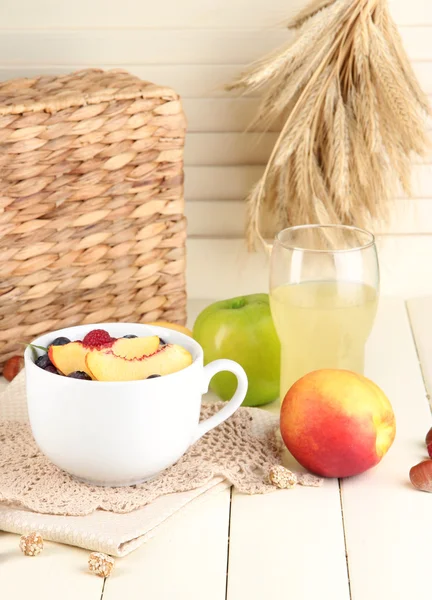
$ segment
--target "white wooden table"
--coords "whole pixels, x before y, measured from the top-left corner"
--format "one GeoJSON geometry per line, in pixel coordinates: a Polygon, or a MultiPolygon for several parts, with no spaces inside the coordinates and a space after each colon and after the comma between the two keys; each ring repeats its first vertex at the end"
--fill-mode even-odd
{"type": "MultiPolygon", "coordinates": [[[[270,600],[282,598],[297,600],[431,600],[432,495],[415,491],[409,483],[408,470],[425,456],[424,437],[432,422],[426,389],[432,390],[432,297],[408,302],[396,299],[382,299],[376,324],[367,351],[367,374],[383,388],[393,403],[397,419],[398,430],[395,444],[380,466],[362,476],[341,482],[329,479],[321,489],[297,488],[264,496],[246,496],[227,490],[174,517],[155,538],[126,558],[117,559],[115,574],[106,582],[86,572],[88,551],[47,542],[45,552],[37,558],[25,558],[18,550],[18,536],[0,532],[0,597],[9,600],[40,598],[47,600],[187,600],[270,600]]],[[[209,301],[192,303],[190,319],[209,301]]]]}

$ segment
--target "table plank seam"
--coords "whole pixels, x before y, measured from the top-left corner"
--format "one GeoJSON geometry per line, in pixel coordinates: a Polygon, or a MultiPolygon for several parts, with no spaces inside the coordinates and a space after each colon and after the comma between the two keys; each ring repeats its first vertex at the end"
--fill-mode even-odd
{"type": "Polygon", "coordinates": [[[225,596],[225,600],[228,600],[228,586],[229,570],[230,548],[230,542],[231,524],[232,512],[233,488],[231,485],[230,492],[230,503],[228,519],[227,543],[227,547],[226,570],[226,579],[225,596]]]}
{"type": "Polygon", "coordinates": [[[409,308],[407,301],[405,299],[404,304],[407,316],[409,327],[419,367],[427,400],[430,406],[432,413],[432,406],[431,397],[425,375],[421,359],[419,350],[414,331],[413,325],[409,308]]]}
{"type": "Polygon", "coordinates": [[[105,589],[105,585],[106,585],[107,578],[104,578],[102,587],[100,600],[103,600],[104,593],[105,589]]]}
{"type": "Polygon", "coordinates": [[[350,575],[349,559],[348,555],[347,538],[345,524],[344,510],[343,503],[343,494],[342,489],[343,481],[340,479],[338,479],[339,493],[341,513],[342,525],[344,540],[345,551],[346,565],[348,586],[349,598],[352,600],[352,593],[350,575]]]}

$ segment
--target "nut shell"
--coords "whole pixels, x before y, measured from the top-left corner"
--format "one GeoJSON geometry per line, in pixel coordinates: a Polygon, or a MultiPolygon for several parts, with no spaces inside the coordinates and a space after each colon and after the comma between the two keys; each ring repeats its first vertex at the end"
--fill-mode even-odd
{"type": "Polygon", "coordinates": [[[291,489],[298,483],[298,479],[296,475],[281,465],[274,465],[269,472],[269,480],[271,484],[280,489],[291,489]]]}
{"type": "Polygon", "coordinates": [[[429,454],[432,458],[431,450],[432,444],[432,429],[431,427],[426,437],[425,442],[428,449],[429,454]]]}
{"type": "Polygon", "coordinates": [[[109,577],[114,567],[115,562],[113,558],[105,554],[98,552],[92,552],[89,557],[88,562],[89,570],[96,575],[103,578],[109,577]]]}
{"type": "Polygon", "coordinates": [[[27,556],[36,556],[42,552],[44,545],[42,536],[36,532],[29,533],[31,534],[21,536],[19,546],[21,551],[27,556]]]}
{"type": "Polygon", "coordinates": [[[409,476],[412,484],[416,489],[427,492],[432,493],[432,460],[428,459],[411,468],[409,476]]]}
{"type": "Polygon", "coordinates": [[[8,359],[3,368],[3,375],[6,380],[10,382],[14,379],[23,368],[24,366],[24,357],[16,355],[8,359]]]}

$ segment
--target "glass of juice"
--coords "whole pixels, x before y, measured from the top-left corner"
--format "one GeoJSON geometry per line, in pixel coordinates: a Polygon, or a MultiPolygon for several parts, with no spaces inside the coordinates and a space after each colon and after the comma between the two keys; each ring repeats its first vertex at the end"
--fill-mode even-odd
{"type": "Polygon", "coordinates": [[[326,368],[350,370],[362,374],[364,369],[365,345],[372,329],[377,309],[379,293],[379,266],[374,236],[367,231],[354,227],[338,225],[306,225],[284,229],[276,237],[272,252],[270,280],[270,299],[272,316],[281,344],[281,369],[280,396],[282,400],[293,383],[310,371],[326,368]]]}

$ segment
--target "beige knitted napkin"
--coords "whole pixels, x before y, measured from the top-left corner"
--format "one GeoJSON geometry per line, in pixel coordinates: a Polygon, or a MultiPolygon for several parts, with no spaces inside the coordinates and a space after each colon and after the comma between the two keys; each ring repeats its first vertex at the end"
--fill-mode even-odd
{"type": "Polygon", "coordinates": [[[264,493],[274,490],[265,480],[265,470],[280,460],[280,454],[273,434],[277,425],[277,417],[258,409],[241,409],[230,421],[203,437],[178,464],[164,472],[159,482],[160,495],[155,493],[151,483],[125,488],[94,488],[78,482],[52,465],[37,449],[29,431],[25,389],[25,376],[23,371],[0,395],[0,436],[2,445],[0,479],[0,530],[22,534],[37,530],[44,538],[118,556],[126,555],[156,534],[160,526],[185,506],[199,501],[226,488],[233,484],[246,493],[264,493]],[[218,463],[211,459],[222,438],[226,441],[225,454],[229,454],[230,460],[222,460],[218,463]],[[245,435],[246,444],[238,448],[232,442],[233,431],[237,437],[245,435]],[[185,485],[185,475],[194,475],[193,483],[185,485]],[[29,459],[34,460],[36,471],[29,467],[29,459]],[[35,478],[42,473],[42,481],[35,478]],[[56,491],[47,494],[47,488],[56,491]]]}

